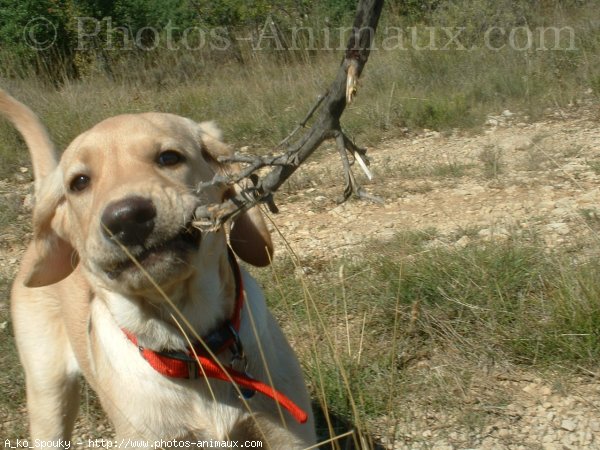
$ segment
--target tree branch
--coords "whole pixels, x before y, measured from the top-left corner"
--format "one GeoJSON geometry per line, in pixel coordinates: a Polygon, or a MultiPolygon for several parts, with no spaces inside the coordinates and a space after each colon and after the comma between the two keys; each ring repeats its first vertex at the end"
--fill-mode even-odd
{"type": "MultiPolygon", "coordinates": [[[[269,166],[273,168],[249,188],[243,189],[234,197],[221,204],[198,208],[195,215],[204,229],[210,223],[212,228],[218,228],[230,219],[260,202],[266,202],[274,208],[273,195],[281,186],[314,152],[326,139],[335,139],[342,161],[346,183],[343,197],[344,201],[352,196],[377,201],[375,197],[370,196],[363,191],[354,178],[346,151],[359,156],[367,165],[366,150],[357,146],[341,131],[340,118],[347,104],[352,101],[356,92],[358,79],[367,63],[384,2],[380,0],[360,0],[356,12],[352,32],[347,44],[345,55],[335,79],[325,95],[319,97],[306,116],[290,134],[279,144],[279,148],[286,146],[285,153],[278,156],[252,157],[237,155],[225,161],[248,164],[230,183],[237,183],[253,174],[259,169],[269,166]],[[294,142],[290,143],[299,130],[306,127],[307,123],[318,110],[319,113],[310,129],[294,142]]],[[[223,182],[222,178],[213,180],[214,184],[223,182]]],[[[200,186],[199,191],[206,187],[200,186]]]]}
{"type": "Polygon", "coordinates": [[[281,148],[286,145],[291,139],[300,129],[305,128],[307,123],[314,114],[328,94],[326,93],[322,95],[319,95],[316,102],[311,108],[305,117],[289,135],[282,141],[277,145],[277,148],[281,148]]]}

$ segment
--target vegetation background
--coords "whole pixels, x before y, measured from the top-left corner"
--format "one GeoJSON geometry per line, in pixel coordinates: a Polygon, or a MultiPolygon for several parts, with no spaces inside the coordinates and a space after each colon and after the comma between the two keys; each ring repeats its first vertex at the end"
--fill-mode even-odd
{"type": "MultiPolygon", "coordinates": [[[[355,423],[360,430],[374,432],[382,417],[398,416],[415,383],[407,379],[407,368],[418,355],[451,350],[455,360],[448,362],[452,380],[474,378],[477,368],[493,360],[539,372],[579,370],[596,371],[600,354],[600,272],[597,259],[587,258],[582,266],[571,250],[549,252],[535,238],[510,240],[500,246],[472,245],[460,250],[423,252],[434,231],[400,234],[387,244],[372,243],[362,259],[336,260],[320,267],[318,276],[297,278],[294,258],[281,258],[272,274],[260,274],[273,305],[296,342],[311,337],[301,354],[317,403],[325,413],[320,424],[327,429],[327,414],[355,423]],[[350,329],[361,343],[347,341],[348,353],[338,350],[350,329]],[[338,280],[341,266],[345,272],[342,283],[338,280]],[[564,333],[582,336],[564,340],[564,333]]],[[[315,96],[323,92],[335,73],[345,41],[339,30],[350,25],[356,2],[349,0],[217,0],[23,0],[0,0],[0,85],[37,111],[60,149],[98,120],[119,113],[158,110],[219,122],[231,144],[258,152],[269,152],[304,115],[315,96]]],[[[481,129],[490,113],[510,109],[535,122],[548,109],[577,103],[584,93],[596,103],[600,94],[600,9],[597,0],[388,0],[376,40],[379,45],[365,71],[357,101],[343,116],[343,126],[362,144],[373,145],[425,129],[443,132],[481,129]],[[539,31],[546,26],[562,30],[552,44],[542,42],[539,31]],[[457,43],[449,38],[460,30],[457,43]],[[508,37],[515,30],[513,46],[508,37]]],[[[10,320],[6,308],[0,310],[2,366],[0,409],[10,418],[23,407],[22,379],[10,332],[10,320]]],[[[8,191],[15,173],[29,165],[29,157],[16,131],[3,121],[0,125],[0,177],[8,191]]],[[[21,204],[5,194],[0,203],[0,225],[25,241],[28,233],[21,204]]],[[[455,408],[443,380],[424,379],[418,387],[437,408],[455,408]]],[[[0,281],[0,296],[7,298],[12,274],[6,272],[0,281]]],[[[9,438],[26,436],[24,424],[11,422],[9,438]]],[[[494,176],[499,169],[493,156],[481,157],[494,176]]],[[[18,244],[0,243],[5,250],[18,244]]]]}

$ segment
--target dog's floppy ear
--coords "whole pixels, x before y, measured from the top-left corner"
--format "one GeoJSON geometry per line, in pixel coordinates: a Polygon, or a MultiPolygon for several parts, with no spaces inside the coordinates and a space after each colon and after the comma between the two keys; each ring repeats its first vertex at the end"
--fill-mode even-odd
{"type": "Polygon", "coordinates": [[[36,248],[36,256],[25,278],[24,284],[28,287],[39,287],[53,284],[67,277],[74,269],[79,261],[77,255],[67,238],[69,221],[67,215],[66,204],[62,182],[62,175],[58,167],[40,183],[39,195],[37,199],[33,214],[34,244],[36,248]]]}
{"type": "MultiPolygon", "coordinates": [[[[259,207],[255,206],[236,217],[229,232],[230,244],[235,253],[244,261],[255,266],[262,267],[269,265],[273,255],[273,246],[270,234],[259,207]]],[[[203,156],[214,166],[216,170],[223,173],[236,172],[238,168],[233,164],[223,164],[218,161],[219,157],[233,156],[233,150],[223,142],[221,132],[213,121],[200,123],[203,156]]],[[[234,190],[228,190],[224,198],[230,197],[235,194],[234,190]]],[[[235,191],[242,188],[236,186],[235,191]]]]}
{"type": "Polygon", "coordinates": [[[270,264],[272,260],[274,251],[270,233],[266,225],[259,206],[255,206],[237,217],[234,221],[230,231],[230,243],[232,248],[238,256],[248,263],[258,267],[264,267],[270,264]]]}

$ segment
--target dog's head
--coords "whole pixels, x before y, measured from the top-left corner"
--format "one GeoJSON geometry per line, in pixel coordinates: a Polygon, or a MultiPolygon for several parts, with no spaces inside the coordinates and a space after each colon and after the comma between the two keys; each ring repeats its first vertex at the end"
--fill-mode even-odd
{"type": "MultiPolygon", "coordinates": [[[[85,270],[103,284],[121,292],[135,293],[147,290],[155,283],[162,287],[177,283],[194,275],[196,259],[207,253],[224,252],[225,236],[208,238],[192,226],[194,210],[200,205],[218,203],[231,194],[226,188],[214,187],[204,190],[200,198],[194,191],[199,183],[210,181],[217,172],[229,169],[217,159],[231,154],[230,148],[223,143],[219,131],[212,122],[197,123],[192,120],[169,114],[147,113],[114,117],[104,121],[77,137],[64,152],[57,167],[48,174],[37,187],[37,197],[34,212],[34,232],[38,247],[38,258],[26,280],[28,286],[41,286],[54,283],[68,276],[77,264],[83,264],[85,270]]],[[[231,245],[241,258],[254,265],[263,266],[269,263],[272,252],[271,240],[259,210],[254,208],[238,218],[232,227],[231,245]]]]}

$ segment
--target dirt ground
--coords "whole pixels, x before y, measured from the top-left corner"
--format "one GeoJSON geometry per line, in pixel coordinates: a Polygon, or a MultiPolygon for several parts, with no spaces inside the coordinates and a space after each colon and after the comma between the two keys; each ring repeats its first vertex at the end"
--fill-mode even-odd
{"type": "MultiPolygon", "coordinates": [[[[298,189],[280,196],[281,213],[273,218],[275,226],[311,272],[312,261],[344,255],[360,254],[362,242],[387,239],[397,233],[412,230],[435,230],[436,238],[431,245],[462,247],[475,240],[500,240],[516,235],[540,237],[548,249],[567,247],[584,256],[591,251],[582,242],[598,242],[600,226],[600,110],[593,105],[560,110],[549,110],[543,120],[532,123],[518,113],[504,111],[489,117],[485,129],[470,133],[456,132],[443,134],[428,131],[369,150],[374,180],[361,179],[368,192],[381,198],[382,204],[354,201],[336,205],[335,198],[342,190],[340,166],[333,152],[322,161],[310,163],[295,180],[298,189]]],[[[484,412],[489,419],[482,429],[459,422],[455,414],[432,413],[419,404],[410,404],[392,420],[382,421],[385,447],[392,449],[425,449],[448,450],[468,449],[600,449],[600,373],[583,371],[582,376],[566,380],[551,374],[508,373],[483,374],[479,387],[475,384],[469,400],[477,405],[469,410],[484,412]],[[503,408],[487,407],[485,399],[491,387],[509,400],[503,408]]]]}
{"type": "MultiPolygon", "coordinates": [[[[342,190],[340,164],[333,151],[306,166],[277,197],[281,212],[271,218],[278,248],[284,248],[280,233],[311,271],[312,261],[359,253],[364,241],[385,240],[397,233],[409,230],[436,230],[436,238],[431,245],[463,247],[474,240],[506,239],[509,235],[536,233],[549,249],[598,241],[600,226],[600,109],[592,104],[548,112],[543,120],[535,122],[517,112],[505,111],[489,117],[484,129],[472,132],[439,133],[427,131],[384,143],[368,152],[375,177],[371,182],[361,175],[359,179],[368,192],[381,198],[381,204],[353,201],[338,205],[335,200],[342,190]]],[[[510,399],[505,406],[488,412],[494,419],[482,428],[458,426],[452,414],[423,412],[421,405],[407,405],[406,419],[382,420],[380,425],[386,429],[383,445],[391,449],[600,449],[600,372],[582,371],[581,376],[568,380],[545,375],[521,373],[493,374],[493,381],[510,399]]],[[[29,234],[15,224],[28,222],[31,208],[31,185],[29,173],[24,168],[11,179],[0,182],[0,194],[6,202],[16,205],[18,220],[0,230],[0,275],[5,279],[12,279],[29,234]]],[[[89,417],[78,425],[78,435],[84,437],[107,432],[104,424],[91,433],[86,428],[89,417]]],[[[11,420],[24,420],[22,411],[16,411],[11,420]]],[[[6,299],[0,299],[0,307],[6,309],[6,299]]]]}

